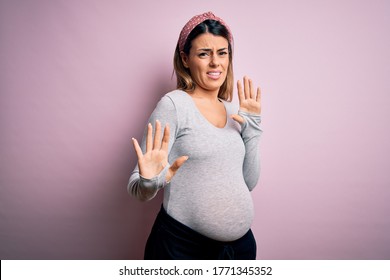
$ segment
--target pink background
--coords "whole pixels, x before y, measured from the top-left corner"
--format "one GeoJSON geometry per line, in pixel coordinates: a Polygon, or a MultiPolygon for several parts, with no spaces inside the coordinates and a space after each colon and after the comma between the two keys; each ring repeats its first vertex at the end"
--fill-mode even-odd
{"type": "Polygon", "coordinates": [[[263,136],[261,144],[262,164],[261,180],[253,193],[256,211],[253,229],[257,238],[259,259],[390,259],[390,132],[390,53],[390,1],[358,1],[348,0],[314,1],[309,0],[287,1],[161,1],[43,1],[0,0],[0,259],[140,259],[148,233],[161,202],[161,195],[152,202],[141,203],[126,194],[127,181],[136,161],[130,138],[140,139],[147,119],[160,97],[175,86],[175,81],[171,79],[173,53],[181,28],[191,16],[211,10],[226,20],[235,35],[235,78],[248,74],[263,88],[263,136]]]}

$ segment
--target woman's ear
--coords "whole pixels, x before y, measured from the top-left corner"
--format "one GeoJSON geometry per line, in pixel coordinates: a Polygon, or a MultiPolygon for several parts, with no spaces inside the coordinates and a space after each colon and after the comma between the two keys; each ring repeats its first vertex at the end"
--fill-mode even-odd
{"type": "Polygon", "coordinates": [[[188,56],[182,51],[181,50],[180,54],[182,62],[185,68],[189,68],[188,63],[188,56]]]}

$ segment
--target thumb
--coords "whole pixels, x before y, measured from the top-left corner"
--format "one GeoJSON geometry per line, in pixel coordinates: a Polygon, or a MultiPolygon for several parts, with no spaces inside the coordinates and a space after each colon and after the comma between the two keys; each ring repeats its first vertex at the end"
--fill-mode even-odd
{"type": "Polygon", "coordinates": [[[173,164],[169,167],[166,177],[166,181],[169,182],[175,174],[180,167],[188,160],[188,156],[182,156],[178,158],[177,158],[173,164]]]}
{"type": "Polygon", "coordinates": [[[233,114],[232,116],[231,114],[231,118],[241,124],[243,124],[245,122],[244,118],[237,114],[233,114]]]}

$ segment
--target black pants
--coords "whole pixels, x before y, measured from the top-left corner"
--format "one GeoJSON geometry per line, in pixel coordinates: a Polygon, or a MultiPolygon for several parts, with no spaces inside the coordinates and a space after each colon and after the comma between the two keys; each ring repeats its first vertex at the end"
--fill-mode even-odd
{"type": "Polygon", "coordinates": [[[146,245],[144,258],[147,260],[211,260],[252,260],[256,259],[256,242],[251,229],[242,237],[237,240],[229,242],[223,242],[214,240],[202,235],[176,220],[167,214],[162,206],[154,224],[146,245]]]}

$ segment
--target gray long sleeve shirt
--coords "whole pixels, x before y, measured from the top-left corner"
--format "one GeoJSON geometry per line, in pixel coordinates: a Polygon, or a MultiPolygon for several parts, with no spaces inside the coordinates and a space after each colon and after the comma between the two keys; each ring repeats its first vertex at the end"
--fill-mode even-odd
{"type": "MultiPolygon", "coordinates": [[[[164,208],[170,216],[201,234],[213,239],[221,241],[233,241],[243,236],[249,229],[253,220],[253,204],[250,192],[255,186],[258,180],[260,171],[259,146],[259,140],[262,132],[260,128],[260,115],[238,112],[246,121],[241,125],[228,117],[237,112],[232,103],[223,101],[228,116],[226,125],[222,128],[218,128],[210,123],[200,112],[191,97],[185,92],[177,89],[165,95],[158,103],[149,120],[153,125],[158,119],[163,127],[169,122],[170,128],[169,157],[167,162],[172,163],[179,157],[184,155],[189,156],[188,160],[183,164],[169,183],[164,182],[169,165],[157,176],[151,179],[146,179],[141,176],[137,165],[129,178],[128,192],[141,200],[148,200],[153,198],[160,189],[164,188],[164,208]]],[[[145,132],[141,146],[145,152],[145,132]]]]}

